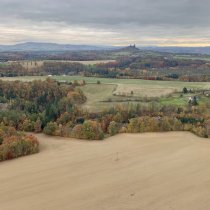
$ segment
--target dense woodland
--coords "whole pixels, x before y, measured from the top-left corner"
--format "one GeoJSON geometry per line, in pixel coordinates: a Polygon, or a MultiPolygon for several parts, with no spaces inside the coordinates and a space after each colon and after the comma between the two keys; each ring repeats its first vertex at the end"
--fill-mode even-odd
{"type": "MultiPolygon", "coordinates": [[[[48,78],[46,81],[20,82],[10,82],[0,81],[0,88],[1,106],[3,107],[0,112],[0,121],[2,126],[11,127],[19,131],[34,132],[43,132],[49,135],[55,135],[69,137],[73,137],[85,139],[102,139],[113,134],[128,132],[134,133],[138,132],[171,131],[191,131],[200,136],[204,137],[208,137],[208,122],[209,116],[204,107],[196,107],[196,103],[189,104],[185,107],[167,106],[160,106],[154,103],[147,106],[143,106],[139,104],[122,105],[118,105],[102,112],[92,113],[82,109],[80,105],[86,101],[86,97],[78,87],[79,83],[69,84],[62,84],[48,78]]],[[[82,83],[79,85],[86,85],[82,83]]]]}
{"type": "MultiPolygon", "coordinates": [[[[95,77],[118,78],[134,78],[150,80],[176,80],[193,82],[194,81],[210,81],[210,64],[208,60],[202,60],[202,57],[198,55],[198,59],[190,59],[190,55],[186,60],[185,56],[182,58],[176,57],[177,55],[166,53],[162,53],[146,52],[131,48],[127,48],[116,51],[102,51],[68,52],[64,53],[60,52],[50,53],[40,53],[36,52],[30,53],[23,52],[5,53],[0,53],[1,60],[6,62],[0,63],[0,74],[2,77],[7,76],[11,77],[18,76],[62,75],[79,75],[95,77]],[[86,65],[79,63],[70,63],[64,61],[73,60],[81,61],[79,60],[104,60],[109,59],[115,60],[115,62],[104,63],[100,63],[92,65],[86,65]],[[34,62],[34,66],[30,67],[31,62],[34,62]],[[27,65],[20,65],[24,61],[27,65]],[[43,61],[42,65],[37,64],[41,61],[43,61]]],[[[192,58],[196,55],[191,55],[192,58]]]]}
{"type": "Polygon", "coordinates": [[[12,61],[31,60],[76,60],[80,61],[85,60],[97,60],[112,59],[113,55],[113,51],[95,51],[91,50],[93,51],[54,51],[56,52],[50,51],[43,51],[45,52],[39,51],[30,51],[4,52],[0,52],[0,61],[12,61]]]}
{"type": "Polygon", "coordinates": [[[20,131],[35,132],[41,132],[48,123],[56,121],[63,113],[68,112],[72,113],[72,119],[75,119],[79,112],[75,106],[77,104],[83,103],[86,99],[82,92],[73,85],[61,85],[57,82],[50,80],[42,82],[40,81],[35,81],[30,83],[14,82],[6,82],[0,81],[0,124],[1,122],[0,131],[0,161],[38,152],[38,142],[34,136],[26,136],[18,132],[20,131]]]}

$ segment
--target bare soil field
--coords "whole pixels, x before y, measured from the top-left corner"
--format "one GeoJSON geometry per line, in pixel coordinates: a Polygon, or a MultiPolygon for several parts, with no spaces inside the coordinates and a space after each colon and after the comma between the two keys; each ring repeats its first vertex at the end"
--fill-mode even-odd
{"type": "Polygon", "coordinates": [[[197,137],[190,133],[184,132],[172,132],[167,133],[127,134],[118,135],[102,141],[88,141],[45,136],[41,134],[37,135],[41,144],[41,149],[39,154],[34,155],[0,163],[0,210],[7,210],[107,210],[201,210],[210,210],[210,141],[197,137]]]}

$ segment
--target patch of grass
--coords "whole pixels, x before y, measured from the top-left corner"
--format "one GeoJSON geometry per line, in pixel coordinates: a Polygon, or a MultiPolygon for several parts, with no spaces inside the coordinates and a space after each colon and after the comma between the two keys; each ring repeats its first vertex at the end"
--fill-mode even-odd
{"type": "MultiPolygon", "coordinates": [[[[158,89],[162,90],[169,89],[181,91],[183,87],[187,87],[189,89],[210,89],[210,82],[190,82],[170,81],[153,81],[149,80],[131,79],[122,79],[102,78],[93,77],[73,76],[53,76],[52,78],[59,81],[68,82],[74,82],[72,81],[77,80],[79,81],[84,80],[89,84],[96,84],[98,80],[99,81],[103,84],[125,85],[130,85],[134,87],[140,87],[144,90],[149,89],[147,90],[154,89],[152,90],[158,89]]],[[[22,77],[4,77],[0,79],[7,80],[15,80],[26,81],[39,80],[39,79],[43,80],[47,78],[47,76],[26,76],[22,77]]]]}
{"type": "Polygon", "coordinates": [[[0,62],[0,67],[8,66],[9,64],[5,62],[0,62]]]}
{"type": "Polygon", "coordinates": [[[120,103],[122,104],[126,104],[131,103],[136,104],[140,102],[138,101],[140,98],[133,96],[117,96],[113,95],[113,93],[116,89],[117,85],[111,84],[87,84],[87,85],[80,87],[79,88],[83,91],[87,98],[87,99],[86,103],[82,105],[82,107],[91,111],[101,111],[107,108],[113,107],[114,106],[120,103]]]}
{"type": "Polygon", "coordinates": [[[76,76],[55,76],[51,77],[53,78],[60,81],[68,81],[81,80],[85,80],[87,84],[88,83],[94,83],[96,84],[98,80],[102,83],[105,84],[122,84],[139,85],[144,86],[145,90],[147,88],[153,87],[154,88],[171,88],[179,90],[182,90],[184,86],[185,87],[193,89],[206,89],[210,88],[210,82],[190,82],[170,81],[154,81],[150,80],[130,79],[122,79],[102,78],[90,77],[76,76]]]}
{"type": "Polygon", "coordinates": [[[160,99],[160,104],[163,105],[169,105],[180,106],[184,106],[188,104],[188,98],[186,97],[181,97],[176,94],[174,96],[163,98],[160,99]]]}
{"type": "MultiPolygon", "coordinates": [[[[87,97],[87,102],[82,107],[86,108],[91,111],[100,111],[106,108],[114,106],[119,103],[135,103],[148,104],[147,102],[143,102],[141,99],[145,97],[151,98],[152,97],[158,97],[160,105],[170,105],[183,106],[187,105],[190,95],[188,94],[183,94],[183,97],[180,97],[180,93],[175,93],[178,91],[181,92],[184,87],[186,87],[189,89],[210,89],[210,82],[193,82],[165,81],[153,81],[134,79],[120,79],[98,78],[93,77],[71,76],[53,76],[52,78],[59,81],[66,82],[72,82],[75,80],[82,81],[80,80],[85,80],[87,85],[81,87],[84,93],[87,97]],[[98,80],[102,84],[96,84],[98,80]],[[168,95],[172,95],[169,97],[168,95]],[[130,93],[133,92],[133,94],[130,93]]],[[[40,79],[45,80],[48,76],[38,76],[32,77],[24,77],[2,78],[4,80],[16,80],[27,81],[38,80],[40,79]]],[[[207,97],[202,97],[199,100],[199,104],[210,103],[210,99],[207,97]]]]}
{"type": "MultiPolygon", "coordinates": [[[[171,95],[173,96],[160,98],[159,103],[162,105],[172,105],[179,106],[179,107],[188,105],[189,98],[194,96],[198,94],[183,94],[181,98],[180,95],[182,94],[176,93],[174,94],[171,95]]],[[[203,105],[210,104],[210,97],[207,97],[202,95],[198,95],[198,101],[199,105],[203,105]]]]}
{"type": "MultiPolygon", "coordinates": [[[[115,62],[115,60],[101,60],[85,61],[76,61],[60,60],[42,60],[38,61],[30,60],[25,60],[23,61],[14,61],[14,62],[14,63],[18,63],[28,70],[36,68],[43,66],[44,62],[57,62],[74,63],[80,63],[86,65],[92,65],[96,64],[103,63],[115,62]]],[[[9,62],[12,63],[13,61],[11,61],[9,62]]]]}
{"type": "Polygon", "coordinates": [[[115,87],[115,85],[99,84],[88,84],[82,87],[81,88],[87,98],[87,102],[82,106],[85,108],[92,111],[99,111],[111,106],[113,105],[110,103],[108,104],[103,102],[103,101],[108,100],[112,98],[112,93],[115,87]]]}
{"type": "Polygon", "coordinates": [[[210,56],[199,56],[185,55],[175,55],[174,58],[177,59],[186,59],[195,60],[199,60],[210,61],[210,56]]]}
{"type": "Polygon", "coordinates": [[[24,82],[28,82],[36,80],[46,80],[47,78],[47,76],[21,76],[19,77],[1,77],[0,79],[6,81],[18,81],[16,80],[24,82]]]}

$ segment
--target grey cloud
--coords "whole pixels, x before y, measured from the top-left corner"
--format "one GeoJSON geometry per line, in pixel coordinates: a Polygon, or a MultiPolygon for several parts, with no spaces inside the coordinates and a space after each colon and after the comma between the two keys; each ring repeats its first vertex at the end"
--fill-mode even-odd
{"type": "Polygon", "coordinates": [[[195,24],[208,25],[210,22],[209,8],[210,10],[210,1],[206,0],[175,0],[120,0],[63,0],[37,0],[33,1],[25,0],[4,0],[0,2],[0,12],[1,16],[11,16],[36,21],[53,21],[64,22],[68,24],[76,24],[105,25],[110,26],[114,25],[135,24],[138,26],[153,25],[167,25],[192,26],[195,24]]]}
{"type": "Polygon", "coordinates": [[[209,12],[210,8],[210,0],[150,0],[36,0],[32,1],[26,0],[0,0],[0,14],[1,24],[5,23],[9,26],[18,22],[27,22],[35,25],[39,25],[45,22],[53,24],[65,24],[66,27],[78,26],[87,28],[91,27],[95,29],[108,30],[112,32],[116,32],[122,35],[122,33],[131,38],[136,39],[140,33],[145,33],[144,35],[149,37],[172,36],[186,36],[191,37],[193,33],[198,37],[206,36],[209,32],[210,18],[209,12]]]}

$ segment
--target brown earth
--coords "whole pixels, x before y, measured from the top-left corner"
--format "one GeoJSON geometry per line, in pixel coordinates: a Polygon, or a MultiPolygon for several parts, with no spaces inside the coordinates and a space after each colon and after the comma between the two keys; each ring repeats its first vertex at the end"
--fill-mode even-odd
{"type": "Polygon", "coordinates": [[[41,149],[39,154],[34,155],[0,163],[0,209],[3,210],[174,210],[210,210],[210,141],[197,137],[190,133],[180,132],[167,133],[129,134],[118,135],[103,141],[91,141],[68,139],[45,136],[41,134],[37,135],[41,144],[41,149]]]}

